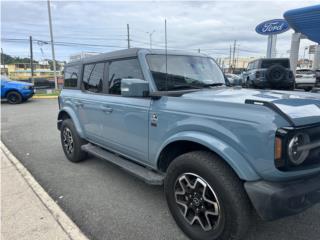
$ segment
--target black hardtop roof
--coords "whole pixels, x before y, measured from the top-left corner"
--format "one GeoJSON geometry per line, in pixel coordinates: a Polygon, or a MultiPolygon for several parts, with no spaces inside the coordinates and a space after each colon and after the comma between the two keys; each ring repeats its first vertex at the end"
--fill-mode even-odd
{"type": "Polygon", "coordinates": [[[281,60],[285,60],[289,61],[289,58],[260,58],[253,60],[248,63],[251,63],[257,61],[266,61],[281,60]]]}
{"type": "MultiPolygon", "coordinates": [[[[135,57],[137,56],[139,52],[143,51],[147,54],[165,54],[165,50],[163,49],[156,49],[136,48],[128,48],[130,49],[119,50],[106,53],[103,53],[83,58],[84,59],[69,62],[67,65],[71,65],[83,63],[87,63],[103,61],[111,59],[117,59],[135,57]]],[[[200,53],[177,50],[167,50],[167,54],[170,55],[182,55],[195,56],[208,57],[208,55],[200,53]]]]}

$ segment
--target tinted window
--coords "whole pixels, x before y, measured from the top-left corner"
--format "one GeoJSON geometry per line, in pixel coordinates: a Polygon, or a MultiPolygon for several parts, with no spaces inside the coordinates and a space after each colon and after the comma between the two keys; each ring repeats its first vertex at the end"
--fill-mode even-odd
{"type": "Polygon", "coordinates": [[[115,94],[120,95],[121,93],[121,80],[125,78],[130,78],[143,79],[143,77],[138,60],[136,59],[126,59],[128,60],[123,60],[115,61],[111,62],[109,66],[109,93],[111,94],[115,94]]]}
{"type": "Polygon", "coordinates": [[[268,68],[273,65],[278,64],[276,65],[280,65],[286,68],[290,68],[289,59],[271,59],[269,60],[262,60],[261,67],[262,68],[268,68]]]}
{"type": "Polygon", "coordinates": [[[76,65],[72,66],[67,66],[64,71],[64,87],[69,88],[76,88],[77,86],[78,79],[80,67],[79,65],[76,65]]]}
{"type": "Polygon", "coordinates": [[[299,74],[313,75],[315,73],[311,70],[307,69],[299,69],[301,70],[296,70],[296,73],[299,74]]]}
{"type": "Polygon", "coordinates": [[[83,81],[83,85],[85,90],[92,92],[99,93],[103,91],[103,79],[104,67],[104,63],[98,63],[94,64],[89,64],[84,66],[83,81]]]}

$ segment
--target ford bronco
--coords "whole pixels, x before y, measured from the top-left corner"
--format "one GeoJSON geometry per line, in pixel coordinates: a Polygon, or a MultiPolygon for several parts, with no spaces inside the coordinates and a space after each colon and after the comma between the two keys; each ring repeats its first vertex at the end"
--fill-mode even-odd
{"type": "Polygon", "coordinates": [[[287,58],[267,58],[265,59],[258,59],[253,61],[249,63],[247,69],[243,74],[243,82],[247,88],[258,88],[262,89],[266,88],[270,89],[287,90],[294,90],[295,78],[293,72],[290,68],[290,60],[287,58]]]}
{"type": "Polygon", "coordinates": [[[57,126],[61,133],[62,147],[67,158],[73,162],[79,162],[85,159],[88,153],[111,162],[146,182],[150,184],[159,185],[163,184],[168,206],[178,226],[192,239],[204,240],[223,239],[242,239],[252,220],[256,214],[265,220],[272,220],[299,213],[320,201],[320,95],[316,93],[275,91],[244,89],[240,87],[226,87],[223,73],[214,60],[206,55],[174,51],[139,49],[129,49],[90,57],[67,64],[65,68],[65,83],[59,99],[59,111],[57,126]]]}

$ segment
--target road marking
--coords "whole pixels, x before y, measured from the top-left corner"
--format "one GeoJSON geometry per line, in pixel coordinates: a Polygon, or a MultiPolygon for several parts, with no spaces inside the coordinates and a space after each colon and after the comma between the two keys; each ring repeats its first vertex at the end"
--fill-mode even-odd
{"type": "Polygon", "coordinates": [[[34,178],[31,174],[20,162],[8,149],[1,140],[0,143],[2,152],[6,155],[9,160],[15,167],[19,172],[36,195],[52,215],[57,222],[69,237],[70,239],[75,240],[89,240],[81,231],[75,224],[67,215],[57,204],[40,185],[34,178]]]}

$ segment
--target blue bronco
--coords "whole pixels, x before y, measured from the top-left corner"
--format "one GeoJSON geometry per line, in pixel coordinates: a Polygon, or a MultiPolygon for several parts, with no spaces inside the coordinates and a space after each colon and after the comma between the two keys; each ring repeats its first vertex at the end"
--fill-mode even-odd
{"type": "Polygon", "coordinates": [[[90,57],[67,64],[65,68],[65,84],[59,99],[58,129],[61,133],[61,142],[66,157],[74,163],[85,159],[88,153],[111,162],[146,182],[150,184],[163,185],[169,208],[178,225],[189,238],[199,240],[234,240],[243,238],[255,213],[265,220],[272,220],[299,213],[320,201],[320,94],[315,93],[257,90],[226,86],[225,76],[213,59],[205,55],[175,51],[140,49],[129,49],[90,57]]]}
{"type": "Polygon", "coordinates": [[[7,101],[11,104],[18,104],[22,102],[27,100],[33,96],[34,92],[34,88],[33,84],[19,81],[13,81],[4,76],[1,76],[1,99],[7,99],[7,101]]]}

